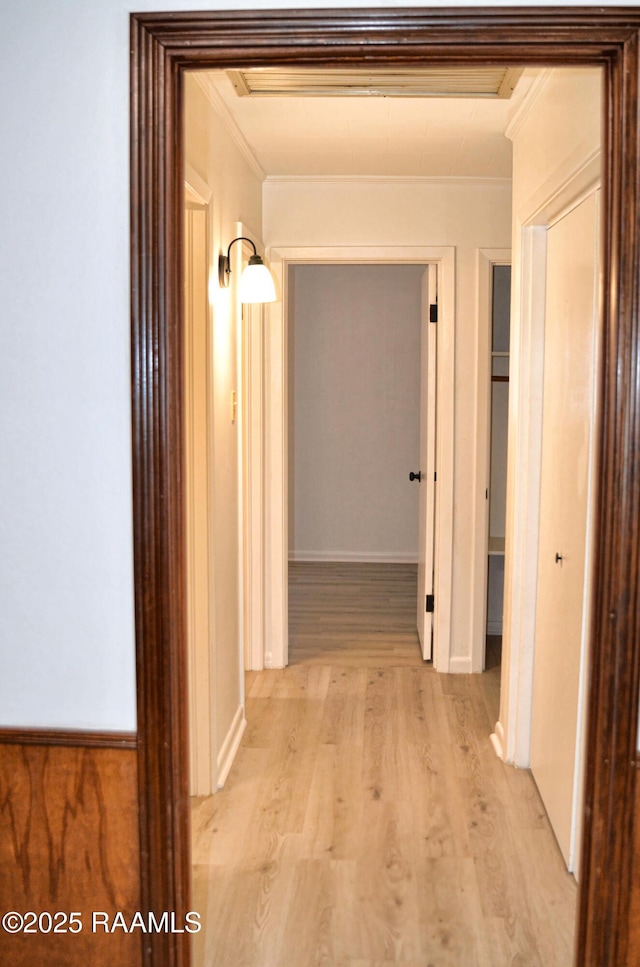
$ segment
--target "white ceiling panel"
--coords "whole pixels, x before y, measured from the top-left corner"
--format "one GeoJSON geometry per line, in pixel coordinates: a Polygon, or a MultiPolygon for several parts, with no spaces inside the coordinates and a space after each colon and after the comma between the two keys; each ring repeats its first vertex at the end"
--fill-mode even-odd
{"type": "Polygon", "coordinates": [[[495,176],[495,171],[509,171],[511,167],[511,147],[510,142],[502,143],[493,138],[472,138],[463,139],[459,154],[452,168],[452,175],[470,177],[485,175],[487,177],[495,176]]]}

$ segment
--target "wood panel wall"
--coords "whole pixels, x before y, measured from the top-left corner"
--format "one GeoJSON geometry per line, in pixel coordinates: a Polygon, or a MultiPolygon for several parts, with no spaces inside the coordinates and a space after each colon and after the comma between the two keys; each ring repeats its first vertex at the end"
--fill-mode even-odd
{"type": "Polygon", "coordinates": [[[634,832],[633,836],[634,848],[629,919],[629,939],[628,964],[640,964],[640,780],[640,755],[636,763],[636,778],[634,802],[635,806],[634,819],[634,832]]]}
{"type": "MultiPolygon", "coordinates": [[[[60,967],[137,967],[142,961],[142,931],[92,932],[92,912],[103,911],[112,916],[121,910],[128,922],[140,905],[137,760],[135,736],[85,735],[2,731],[0,739],[0,918],[8,912],[80,913],[82,932],[10,934],[0,926],[0,963],[17,967],[50,964],[60,967]]],[[[49,920],[45,917],[41,925],[46,931],[49,920]]],[[[54,925],[63,930],[62,917],[54,925]]]]}

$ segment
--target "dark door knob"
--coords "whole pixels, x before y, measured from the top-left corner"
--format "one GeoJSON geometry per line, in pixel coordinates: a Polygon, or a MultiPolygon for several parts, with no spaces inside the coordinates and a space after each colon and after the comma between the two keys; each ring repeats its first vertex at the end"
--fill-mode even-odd
{"type": "Polygon", "coordinates": [[[409,477],[410,481],[418,480],[416,481],[420,482],[421,480],[421,473],[420,471],[416,472],[418,473],[410,472],[409,477]]]}

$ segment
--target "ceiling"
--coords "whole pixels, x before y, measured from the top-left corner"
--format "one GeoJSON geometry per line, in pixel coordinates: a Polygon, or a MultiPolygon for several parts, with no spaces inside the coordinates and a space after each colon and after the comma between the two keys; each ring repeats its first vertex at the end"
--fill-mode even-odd
{"type": "MultiPolygon", "coordinates": [[[[505,178],[511,177],[511,142],[504,136],[505,128],[525,97],[538,72],[527,70],[498,78],[495,88],[503,94],[463,96],[464,71],[453,79],[454,95],[445,96],[423,96],[414,71],[384,79],[364,72],[361,86],[350,72],[351,91],[343,78],[325,71],[329,87],[315,70],[312,88],[323,93],[291,92],[291,79],[280,84],[277,94],[261,93],[253,97],[244,89],[253,85],[271,91],[273,86],[248,77],[252,72],[203,71],[198,78],[216,107],[246,144],[266,176],[371,176],[505,178]],[[372,89],[384,90],[384,83],[392,83],[394,92],[403,89],[402,94],[371,94],[372,89]],[[504,96],[515,82],[512,96],[504,96]]],[[[478,90],[478,77],[471,80],[478,90]]],[[[451,89],[451,76],[446,81],[451,89]]]]}

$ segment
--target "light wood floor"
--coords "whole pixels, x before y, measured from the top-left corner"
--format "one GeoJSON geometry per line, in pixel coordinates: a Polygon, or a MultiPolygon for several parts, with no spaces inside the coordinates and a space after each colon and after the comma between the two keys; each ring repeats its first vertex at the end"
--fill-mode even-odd
{"type": "Polygon", "coordinates": [[[193,943],[196,967],[389,967],[393,964],[421,967],[571,967],[576,888],[565,868],[530,774],[504,765],[495,755],[488,737],[495,722],[499,670],[492,641],[492,670],[481,676],[443,676],[421,661],[414,623],[415,569],[399,566],[322,564],[291,567],[291,664],[287,669],[247,674],[247,731],[225,787],[218,795],[193,801],[194,906],[203,916],[204,928],[193,943]]]}

